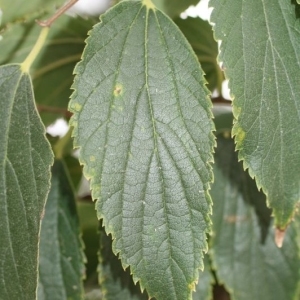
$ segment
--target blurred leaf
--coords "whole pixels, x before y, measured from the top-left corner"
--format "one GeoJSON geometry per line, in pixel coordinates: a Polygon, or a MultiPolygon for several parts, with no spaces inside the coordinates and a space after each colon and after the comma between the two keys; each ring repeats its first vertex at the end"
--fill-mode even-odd
{"type": "Polygon", "coordinates": [[[148,2],[124,1],[108,11],[90,33],[82,60],[75,68],[76,77],[73,85],[74,91],[69,107],[74,114],[70,123],[74,128],[74,147],[80,147],[80,161],[84,166],[84,175],[91,180],[92,195],[96,202],[98,217],[103,219],[107,233],[111,233],[114,240],[113,247],[114,253],[119,254],[124,267],[130,266],[134,281],[140,281],[141,286],[147,289],[148,294],[159,299],[189,299],[199,275],[199,268],[203,268],[202,251],[207,249],[206,234],[210,224],[211,201],[208,192],[212,176],[211,168],[212,152],[215,141],[212,132],[211,105],[205,85],[202,71],[192,49],[176,25],[160,11],[147,6],[148,2]]]}
{"type": "Polygon", "coordinates": [[[291,0],[292,4],[296,5],[295,6],[295,14],[297,18],[300,18],[300,0],[291,0]]]}
{"type": "Polygon", "coordinates": [[[177,18],[175,22],[183,33],[191,45],[198,58],[202,68],[206,75],[205,77],[208,82],[208,87],[211,91],[218,90],[219,94],[221,94],[222,88],[222,83],[224,79],[223,73],[220,68],[217,62],[218,49],[218,45],[213,36],[212,26],[206,21],[199,18],[193,18],[189,17],[186,19],[177,18]]]}
{"type": "Polygon", "coordinates": [[[268,205],[272,208],[276,227],[284,231],[292,219],[300,199],[300,157],[299,153],[300,141],[300,86],[299,82],[300,74],[300,22],[296,18],[291,0],[253,0],[249,1],[231,0],[211,0],[210,5],[214,8],[210,19],[214,23],[215,37],[221,42],[219,59],[223,64],[226,76],[229,80],[229,86],[233,99],[233,111],[235,119],[235,123],[232,131],[235,136],[236,148],[239,152],[239,159],[243,161],[244,167],[248,169],[251,177],[255,178],[257,185],[267,196],[268,205]]]}
{"type": "Polygon", "coordinates": [[[103,299],[102,297],[102,293],[100,289],[95,289],[85,294],[84,300],[99,300],[103,299]]]}
{"type": "Polygon", "coordinates": [[[22,71],[21,65],[15,65],[0,66],[0,126],[1,130],[0,141],[0,233],[1,240],[0,245],[0,298],[4,300],[19,299],[29,299],[36,299],[38,253],[38,247],[41,217],[50,185],[50,167],[53,162],[53,155],[49,144],[45,136],[45,129],[36,111],[30,76],[22,71]]]}
{"type": "Polygon", "coordinates": [[[232,139],[227,139],[220,135],[217,140],[218,146],[216,151],[214,171],[215,179],[211,192],[214,204],[213,221],[213,231],[211,239],[211,257],[219,282],[224,283],[233,300],[248,300],[258,299],[271,300],[294,299],[298,288],[300,263],[298,235],[293,224],[287,231],[283,246],[280,250],[274,243],[274,230],[271,220],[271,211],[265,206],[265,195],[258,191],[255,183],[243,169],[242,163],[238,163],[237,154],[234,150],[234,143],[232,139]]]}
{"type": "MultiPolygon", "coordinates": [[[[98,220],[95,214],[95,208],[94,204],[92,200],[88,201],[77,201],[78,213],[80,219],[82,235],[85,247],[84,251],[87,259],[86,270],[86,280],[89,281],[93,273],[96,274],[98,262],[99,241],[98,228],[98,220]]],[[[97,284],[97,274],[95,277],[97,284]]]]}
{"type": "Polygon", "coordinates": [[[69,175],[72,182],[73,187],[74,185],[75,190],[77,190],[82,176],[82,168],[80,165],[78,158],[73,157],[71,154],[67,154],[69,155],[64,156],[63,160],[65,163],[68,170],[69,175]]]}
{"type": "Polygon", "coordinates": [[[51,188],[45,208],[45,213],[42,221],[40,242],[39,263],[39,277],[38,300],[43,300],[82,299],[83,292],[82,279],[84,275],[84,260],[81,240],[80,237],[79,220],[77,214],[75,200],[72,188],[63,162],[59,160],[56,160],[52,169],[51,188]]]}
{"type": "MultiPolygon", "coordinates": [[[[80,59],[84,46],[84,41],[87,37],[87,33],[95,22],[92,18],[87,20],[80,18],[75,18],[64,15],[57,19],[51,27],[46,43],[33,65],[31,69],[36,100],[43,121],[47,126],[59,117],[69,117],[70,115],[67,111],[67,107],[71,93],[70,88],[73,81],[73,70],[76,64],[80,59]]],[[[0,43],[1,51],[0,64],[15,62],[22,62],[31,50],[40,32],[40,27],[32,19],[30,22],[12,25],[3,33],[3,39],[0,43]]]]}
{"type": "Polygon", "coordinates": [[[6,25],[8,23],[14,22],[22,20],[26,20],[28,18],[35,18],[40,15],[45,11],[54,12],[56,7],[61,5],[66,1],[64,0],[32,0],[28,1],[22,0],[1,0],[0,7],[3,13],[3,25],[6,25]]]}
{"type": "Polygon", "coordinates": [[[212,288],[213,290],[213,285],[215,282],[210,266],[208,254],[204,254],[204,271],[200,271],[199,274],[199,280],[197,286],[196,284],[196,289],[194,293],[193,294],[193,300],[209,300],[213,299],[212,288]]]}
{"type": "Polygon", "coordinates": [[[152,0],[156,7],[161,10],[172,18],[181,15],[179,14],[186,10],[189,6],[198,4],[199,0],[152,0]]]}
{"type": "Polygon", "coordinates": [[[233,122],[233,119],[232,108],[229,101],[227,105],[219,104],[215,104],[213,108],[214,121],[216,129],[216,134],[222,133],[230,138],[231,134],[231,130],[233,122]]]}
{"type": "Polygon", "coordinates": [[[111,236],[107,236],[103,228],[102,228],[100,232],[100,253],[99,260],[100,258],[99,269],[99,279],[101,290],[105,299],[106,300],[147,300],[148,296],[146,292],[141,293],[140,285],[138,283],[135,285],[131,276],[129,268],[124,271],[120,260],[116,257],[112,251],[112,241],[111,236]]]}

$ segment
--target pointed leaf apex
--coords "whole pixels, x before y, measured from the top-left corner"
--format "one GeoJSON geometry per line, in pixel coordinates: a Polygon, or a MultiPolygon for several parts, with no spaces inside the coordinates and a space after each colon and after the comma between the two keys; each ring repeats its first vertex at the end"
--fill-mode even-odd
{"type": "Polygon", "coordinates": [[[283,244],[284,239],[286,231],[286,229],[281,230],[283,229],[276,228],[275,231],[275,243],[278,248],[281,248],[283,244]]]}

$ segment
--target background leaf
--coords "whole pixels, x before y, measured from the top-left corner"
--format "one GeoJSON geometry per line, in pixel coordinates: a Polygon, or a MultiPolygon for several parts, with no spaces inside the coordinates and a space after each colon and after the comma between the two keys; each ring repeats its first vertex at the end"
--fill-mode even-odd
{"type": "Polygon", "coordinates": [[[26,299],[31,300],[36,298],[38,247],[38,239],[40,228],[40,222],[45,202],[50,186],[50,167],[53,161],[53,157],[50,146],[45,137],[45,130],[35,108],[31,80],[28,74],[21,72],[21,65],[8,65],[0,67],[0,101],[1,105],[0,116],[0,125],[2,132],[0,136],[0,232],[1,239],[0,248],[0,294],[2,300],[19,299],[26,299]]]}
{"type": "Polygon", "coordinates": [[[157,8],[161,10],[172,18],[178,16],[190,6],[192,5],[196,5],[199,1],[200,0],[184,0],[186,1],[178,0],[153,0],[153,2],[157,8]]]}
{"type": "Polygon", "coordinates": [[[112,241],[111,236],[107,236],[103,228],[102,228],[100,232],[100,252],[99,259],[100,257],[99,270],[99,280],[101,289],[103,296],[107,300],[140,300],[142,299],[147,300],[148,296],[146,292],[142,293],[139,284],[134,284],[129,268],[125,272],[122,266],[121,261],[116,257],[112,251],[112,241]]]}
{"type": "Polygon", "coordinates": [[[196,286],[196,290],[193,294],[193,300],[209,300],[213,299],[212,289],[215,282],[213,275],[211,271],[209,259],[208,254],[204,254],[204,270],[199,272],[199,280],[196,286]]]}
{"type": "Polygon", "coordinates": [[[55,7],[61,5],[66,1],[62,0],[46,0],[48,1],[40,0],[32,0],[28,1],[20,0],[16,0],[12,1],[8,0],[1,0],[0,7],[3,13],[2,22],[3,27],[8,23],[19,22],[27,19],[28,18],[34,18],[40,15],[46,11],[53,12],[55,11],[55,7]]]}
{"type": "Polygon", "coordinates": [[[239,158],[244,160],[244,166],[249,169],[250,176],[255,177],[258,187],[261,187],[267,196],[268,203],[273,210],[276,227],[284,230],[292,218],[296,204],[300,198],[300,179],[299,175],[300,165],[300,86],[299,82],[300,74],[300,24],[296,19],[294,8],[290,1],[282,0],[275,1],[270,0],[264,1],[258,0],[250,1],[228,0],[213,0],[209,3],[214,9],[211,16],[211,21],[215,23],[214,29],[216,38],[222,41],[219,60],[224,63],[225,74],[229,79],[229,87],[234,98],[233,103],[235,122],[233,132],[239,153],[239,158]]]}
{"type": "Polygon", "coordinates": [[[234,144],[232,139],[224,138],[221,133],[217,138],[218,146],[216,150],[214,172],[215,180],[211,192],[214,204],[213,219],[213,233],[210,241],[211,247],[210,251],[213,264],[219,281],[223,283],[230,293],[233,300],[258,299],[271,300],[294,299],[298,289],[300,260],[299,253],[299,232],[296,228],[294,222],[287,232],[283,246],[280,250],[274,243],[274,230],[271,218],[271,212],[266,206],[264,201],[265,195],[257,190],[256,184],[243,169],[242,164],[238,162],[237,155],[234,151],[234,144]]]}
{"type": "Polygon", "coordinates": [[[212,148],[215,142],[211,131],[213,127],[207,90],[204,85],[203,74],[189,44],[175,25],[159,11],[148,9],[141,2],[122,2],[102,16],[101,23],[95,26],[92,31],[83,55],[83,61],[74,69],[77,74],[74,85],[75,90],[70,103],[70,109],[74,114],[71,123],[74,127],[75,146],[80,146],[80,159],[84,167],[85,176],[91,180],[92,195],[97,202],[98,217],[103,218],[106,231],[114,236],[113,250],[120,255],[124,267],[131,266],[134,281],[141,280],[141,286],[147,289],[149,295],[161,299],[190,299],[194,284],[198,277],[198,268],[202,267],[201,251],[206,249],[206,231],[210,221],[208,216],[211,210],[208,189],[212,176],[209,163],[212,159],[212,148]]]}
{"type": "Polygon", "coordinates": [[[84,269],[82,249],[82,244],[80,239],[79,220],[77,215],[76,206],[73,190],[68,177],[63,161],[57,160],[54,164],[52,171],[51,188],[45,208],[45,213],[42,221],[40,242],[39,265],[39,279],[38,300],[82,299],[83,293],[82,279],[84,275],[84,269]]]}
{"type": "MultiPolygon", "coordinates": [[[[88,30],[90,30],[95,23],[95,19],[89,19],[75,18],[67,16],[61,16],[51,27],[49,34],[44,47],[32,66],[31,71],[33,78],[34,89],[39,111],[44,122],[47,126],[59,117],[69,117],[67,110],[70,94],[70,89],[73,79],[72,75],[75,65],[80,59],[84,46],[84,41],[87,35],[88,30]]],[[[0,59],[0,64],[16,62],[22,62],[31,50],[40,32],[40,27],[32,20],[26,23],[16,24],[8,28],[3,35],[3,39],[0,43],[2,52],[0,59]]]]}
{"type": "Polygon", "coordinates": [[[193,18],[189,17],[185,19],[177,18],[175,22],[183,33],[191,45],[198,58],[201,65],[204,71],[206,80],[208,81],[208,88],[213,92],[216,88],[220,94],[222,90],[223,74],[217,62],[218,49],[218,45],[213,36],[212,26],[206,21],[199,18],[193,18]]]}

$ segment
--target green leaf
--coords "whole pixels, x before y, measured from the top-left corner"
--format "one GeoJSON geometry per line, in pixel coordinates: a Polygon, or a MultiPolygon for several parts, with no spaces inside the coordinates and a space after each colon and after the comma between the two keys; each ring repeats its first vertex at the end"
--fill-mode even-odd
{"type": "Polygon", "coordinates": [[[214,145],[213,130],[208,92],[204,85],[203,73],[191,48],[175,24],[160,11],[152,9],[151,3],[127,1],[120,3],[101,17],[101,23],[95,26],[90,34],[82,60],[75,69],[76,76],[74,86],[74,92],[69,106],[74,115],[71,120],[71,124],[74,128],[75,146],[80,148],[80,160],[84,167],[84,174],[91,182],[93,200],[97,199],[96,205],[99,218],[103,218],[107,233],[111,233],[113,238],[113,250],[115,254],[119,253],[124,268],[130,265],[135,283],[140,280],[142,288],[146,288],[150,296],[159,299],[190,299],[194,284],[198,277],[198,268],[203,268],[202,251],[207,249],[205,233],[210,225],[211,200],[208,194],[209,183],[212,179],[211,169],[212,151],[214,145]]]}
{"type": "Polygon", "coordinates": [[[128,268],[125,272],[122,266],[121,261],[113,254],[112,249],[112,241],[111,236],[106,235],[103,229],[101,229],[100,234],[100,256],[99,254],[100,261],[98,271],[99,269],[99,279],[101,290],[105,299],[108,300],[140,300],[142,299],[147,300],[148,296],[146,292],[142,293],[139,284],[135,285],[132,278],[128,268]]]}
{"type": "Polygon", "coordinates": [[[196,289],[194,293],[193,294],[193,300],[209,300],[213,299],[212,287],[215,282],[213,275],[210,268],[210,264],[208,256],[208,254],[207,253],[204,257],[204,270],[199,272],[199,280],[197,286],[196,284],[196,289]]]}
{"type": "Polygon", "coordinates": [[[42,222],[40,244],[39,267],[39,277],[38,300],[82,299],[83,292],[82,279],[84,272],[82,245],[80,238],[79,222],[74,195],[63,161],[57,160],[52,169],[52,174],[51,187],[45,209],[45,213],[42,222]]]}
{"type": "Polygon", "coordinates": [[[178,0],[153,0],[153,2],[157,8],[161,10],[167,14],[172,18],[178,16],[190,6],[192,5],[196,5],[199,1],[200,0],[184,0],[186,1],[178,0]]]}
{"type": "Polygon", "coordinates": [[[271,300],[294,299],[298,289],[300,264],[298,235],[293,223],[287,231],[283,246],[280,250],[274,243],[274,229],[271,221],[270,210],[266,207],[263,193],[258,191],[255,183],[243,169],[242,163],[238,163],[237,155],[234,151],[234,141],[219,135],[217,140],[218,146],[215,156],[214,176],[215,180],[211,190],[213,201],[213,231],[210,250],[212,261],[217,275],[218,281],[224,283],[225,287],[231,294],[231,300],[248,300],[258,299],[271,300]]]}
{"type": "MultiPolygon", "coordinates": [[[[76,64],[80,59],[84,46],[84,41],[87,35],[87,31],[95,24],[95,20],[91,19],[85,20],[81,18],[74,18],[67,16],[61,16],[51,27],[48,37],[44,46],[34,63],[31,69],[36,99],[43,122],[48,125],[58,118],[68,116],[67,107],[70,95],[70,88],[73,79],[72,72],[76,64]]],[[[31,22],[12,25],[3,33],[3,41],[0,42],[1,51],[0,64],[9,63],[22,62],[31,50],[39,35],[41,29],[32,20],[31,22]]]]}
{"type": "Polygon", "coordinates": [[[76,191],[77,189],[79,184],[82,176],[82,168],[77,158],[76,158],[71,155],[66,155],[63,159],[65,163],[69,173],[72,184],[72,187],[73,185],[76,191]]]}
{"type": "Polygon", "coordinates": [[[177,18],[175,22],[183,33],[193,48],[206,75],[205,77],[208,82],[208,87],[212,92],[216,89],[221,93],[222,87],[222,83],[224,79],[223,74],[218,64],[216,59],[218,54],[218,47],[217,43],[214,39],[211,25],[206,21],[199,18],[192,18],[190,17],[186,19],[177,18]]]}
{"type": "Polygon", "coordinates": [[[25,20],[28,18],[36,17],[40,15],[45,11],[54,12],[56,7],[61,5],[66,1],[62,0],[46,0],[48,1],[40,0],[29,0],[31,1],[17,0],[12,1],[8,0],[1,0],[0,7],[3,13],[3,20],[2,24],[5,26],[8,23],[12,23],[17,21],[20,22],[25,20]]]}
{"type": "Polygon", "coordinates": [[[299,82],[300,74],[300,38],[300,24],[296,19],[294,8],[290,1],[282,0],[275,1],[271,0],[263,1],[259,0],[249,1],[231,0],[225,1],[213,0],[209,3],[214,7],[210,20],[216,24],[214,28],[216,38],[222,41],[219,60],[224,63],[225,74],[229,79],[229,86],[234,97],[233,104],[235,123],[233,131],[239,152],[239,159],[244,160],[244,167],[249,169],[250,175],[256,179],[258,187],[262,188],[267,197],[268,203],[273,210],[276,226],[283,231],[290,222],[300,198],[300,179],[299,175],[300,161],[299,149],[300,145],[300,86],[299,82]]]}
{"type": "Polygon", "coordinates": [[[45,130],[35,108],[31,80],[28,74],[22,72],[20,65],[9,65],[0,67],[0,127],[2,132],[0,136],[0,232],[1,239],[0,248],[0,294],[2,300],[19,299],[26,299],[31,300],[36,298],[38,251],[38,240],[40,228],[40,222],[45,202],[50,186],[50,167],[53,161],[53,155],[49,144],[45,137],[45,130]]]}

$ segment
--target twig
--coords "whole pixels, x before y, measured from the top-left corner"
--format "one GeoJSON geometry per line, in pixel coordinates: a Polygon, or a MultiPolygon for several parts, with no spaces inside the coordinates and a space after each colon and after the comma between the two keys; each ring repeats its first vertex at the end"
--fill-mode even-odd
{"type": "Polygon", "coordinates": [[[69,0],[66,4],[59,8],[54,15],[47,20],[43,21],[36,20],[36,21],[40,26],[45,27],[50,27],[54,21],[64,13],[75,4],[79,0],[69,0]]]}

